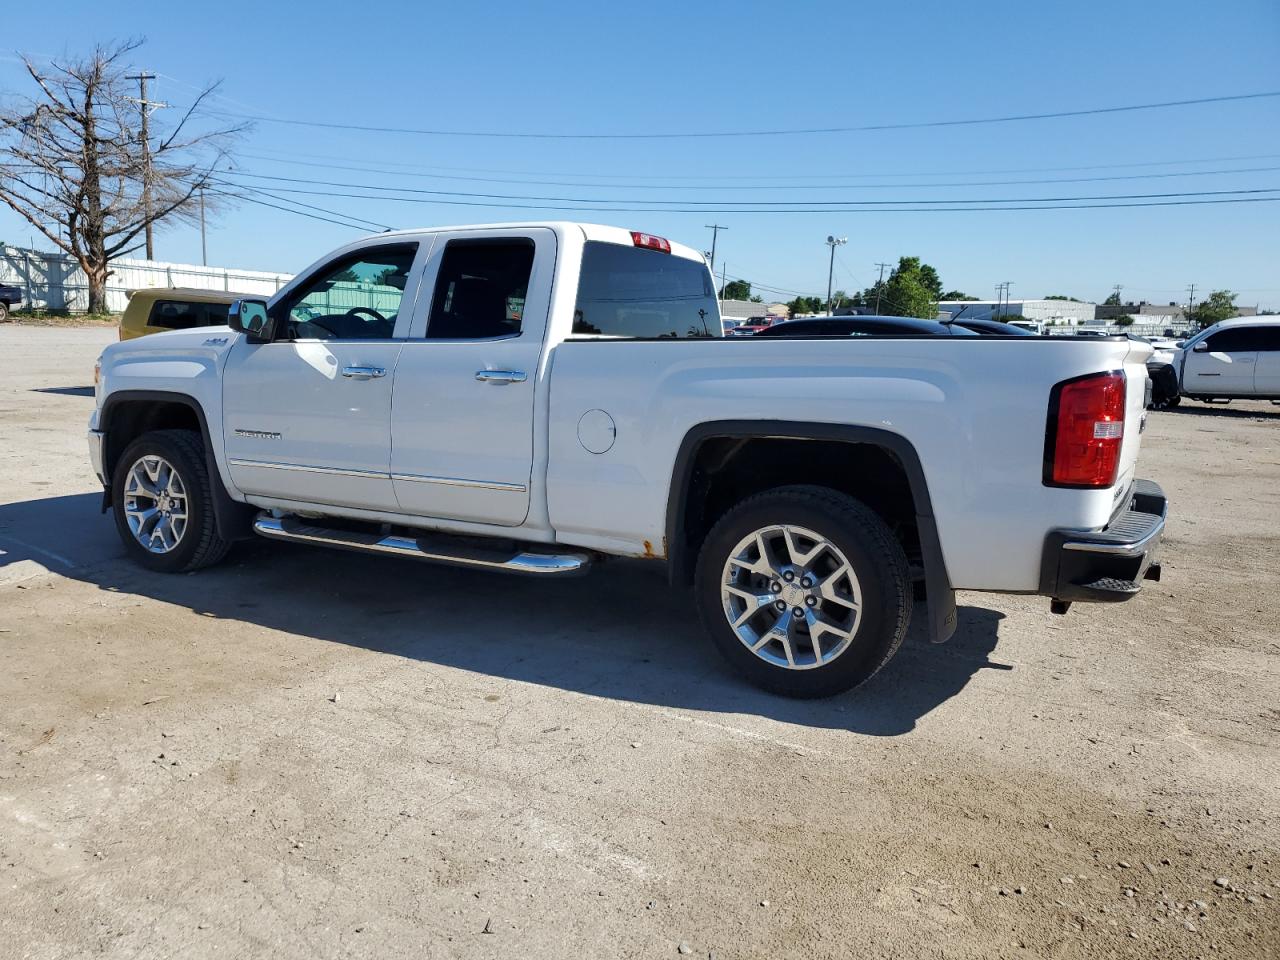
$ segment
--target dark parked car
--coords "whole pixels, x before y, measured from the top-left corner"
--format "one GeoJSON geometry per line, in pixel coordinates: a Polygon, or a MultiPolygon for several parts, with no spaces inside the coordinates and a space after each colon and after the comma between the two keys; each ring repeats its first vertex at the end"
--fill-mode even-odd
{"type": "Polygon", "coordinates": [[[9,316],[10,308],[16,304],[21,303],[22,299],[21,291],[16,286],[0,285],[0,322],[6,321],[9,316]]]}
{"type": "Polygon", "coordinates": [[[941,322],[965,328],[979,335],[986,336],[1037,336],[1036,333],[1023,327],[992,319],[961,318],[941,322]]]}
{"type": "Polygon", "coordinates": [[[924,319],[890,316],[843,316],[839,317],[816,317],[782,322],[756,332],[755,336],[779,337],[800,336],[977,336],[974,332],[963,327],[924,319]]]}

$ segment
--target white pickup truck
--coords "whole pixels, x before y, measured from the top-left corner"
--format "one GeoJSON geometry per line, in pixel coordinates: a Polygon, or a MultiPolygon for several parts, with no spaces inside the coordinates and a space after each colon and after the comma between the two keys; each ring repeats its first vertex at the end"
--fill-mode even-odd
{"type": "Polygon", "coordinates": [[[874,337],[724,338],[709,268],[697,251],[648,234],[593,224],[539,223],[412,230],[367,237],[327,255],[267,301],[237,300],[228,326],[175,331],[111,345],[103,352],[89,437],[92,460],[129,555],[156,572],[186,572],[218,562],[234,541],[251,535],[543,576],[571,575],[610,555],[665,561],[673,585],[692,584],[705,628],[727,659],[762,688],[793,696],[829,696],[862,682],[888,661],[905,636],[915,590],[927,600],[928,636],[940,643],[954,632],[956,588],[1045,595],[1059,613],[1073,601],[1123,601],[1160,573],[1155,559],[1167,503],[1158,485],[1135,478],[1150,347],[1124,338],[874,337]]]}

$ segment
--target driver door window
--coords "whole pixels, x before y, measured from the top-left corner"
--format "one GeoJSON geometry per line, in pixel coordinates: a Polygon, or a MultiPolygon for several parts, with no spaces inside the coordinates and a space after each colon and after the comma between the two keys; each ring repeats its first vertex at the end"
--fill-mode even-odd
{"type": "Polygon", "coordinates": [[[294,292],[282,306],[285,310],[283,340],[384,340],[392,338],[417,249],[415,244],[367,249],[328,266],[294,292]]]}

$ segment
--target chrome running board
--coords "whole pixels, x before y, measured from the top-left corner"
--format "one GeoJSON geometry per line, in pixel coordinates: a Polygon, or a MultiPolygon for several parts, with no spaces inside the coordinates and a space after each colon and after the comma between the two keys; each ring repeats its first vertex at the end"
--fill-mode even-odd
{"type": "Polygon", "coordinates": [[[444,535],[426,534],[418,538],[334,529],[318,526],[294,516],[276,518],[263,513],[253,523],[254,532],[269,539],[320,545],[361,552],[399,556],[459,566],[538,576],[558,575],[567,576],[584,574],[592,563],[587,553],[546,553],[478,546],[473,539],[459,540],[444,535]]]}

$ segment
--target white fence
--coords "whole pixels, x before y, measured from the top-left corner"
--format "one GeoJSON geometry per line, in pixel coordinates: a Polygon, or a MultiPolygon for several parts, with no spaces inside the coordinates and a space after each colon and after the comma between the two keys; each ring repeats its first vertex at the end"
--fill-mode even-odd
{"type": "MultiPolygon", "coordinates": [[[[107,309],[111,312],[122,312],[127,304],[127,290],[160,287],[180,287],[221,290],[264,296],[271,296],[293,277],[289,274],[141,260],[122,259],[114,262],[107,284],[107,309]]],[[[73,259],[64,255],[0,245],[0,284],[16,286],[22,291],[23,301],[16,309],[30,308],[84,313],[88,304],[88,280],[73,259]]]]}

